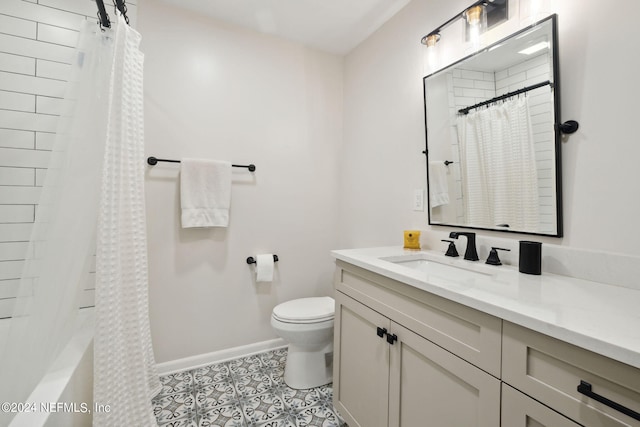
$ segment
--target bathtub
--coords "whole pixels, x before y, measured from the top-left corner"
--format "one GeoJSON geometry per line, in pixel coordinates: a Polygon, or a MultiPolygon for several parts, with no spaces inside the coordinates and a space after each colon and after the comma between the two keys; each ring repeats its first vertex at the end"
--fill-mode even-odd
{"type": "MultiPolygon", "coordinates": [[[[88,412],[83,412],[83,404],[91,410],[93,403],[93,350],[94,312],[93,308],[80,310],[77,328],[72,338],[27,400],[28,404],[35,404],[39,412],[23,412],[16,414],[9,427],[76,427],[92,425],[92,415],[88,412]]],[[[0,321],[0,332],[8,327],[8,321],[0,321]]]]}

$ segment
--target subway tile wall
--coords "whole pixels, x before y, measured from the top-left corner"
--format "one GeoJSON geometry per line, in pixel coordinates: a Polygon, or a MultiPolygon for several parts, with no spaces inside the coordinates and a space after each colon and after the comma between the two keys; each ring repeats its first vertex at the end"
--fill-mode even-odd
{"type": "MultiPolygon", "coordinates": [[[[87,19],[97,22],[97,7],[94,0],[0,0],[0,318],[10,317],[34,219],[40,191],[52,148],[73,54],[82,21],[87,19]]],[[[81,306],[92,306],[94,299],[94,283],[90,280],[83,291],[81,306]]],[[[131,25],[135,26],[137,0],[126,0],[131,25]]],[[[111,19],[115,18],[111,0],[104,0],[111,19]]]]}

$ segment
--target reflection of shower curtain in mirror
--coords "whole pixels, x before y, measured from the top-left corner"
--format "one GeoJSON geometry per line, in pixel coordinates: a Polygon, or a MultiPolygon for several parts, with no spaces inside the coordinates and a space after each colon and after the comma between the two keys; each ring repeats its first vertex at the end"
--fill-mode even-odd
{"type": "Polygon", "coordinates": [[[510,230],[538,231],[539,227],[539,208],[538,185],[535,154],[528,103],[526,96],[481,109],[459,117],[457,122],[466,218],[466,223],[473,226],[492,227],[503,224],[508,224],[510,230]]]}

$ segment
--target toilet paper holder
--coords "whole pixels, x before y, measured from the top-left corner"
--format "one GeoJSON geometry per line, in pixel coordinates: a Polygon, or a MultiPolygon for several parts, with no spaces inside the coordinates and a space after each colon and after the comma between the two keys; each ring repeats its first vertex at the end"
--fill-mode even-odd
{"type": "MultiPolygon", "coordinates": [[[[246,261],[247,264],[254,264],[257,262],[254,257],[251,256],[247,258],[246,261]]],[[[274,254],[273,256],[274,262],[280,261],[279,260],[278,256],[274,254]]]]}

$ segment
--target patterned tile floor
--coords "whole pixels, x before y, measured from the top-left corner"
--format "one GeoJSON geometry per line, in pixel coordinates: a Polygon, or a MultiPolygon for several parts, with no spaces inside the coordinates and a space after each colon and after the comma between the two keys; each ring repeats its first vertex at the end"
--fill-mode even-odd
{"type": "Polygon", "coordinates": [[[153,400],[154,412],[160,427],[214,427],[252,427],[256,426],[275,427],[298,427],[309,426],[332,427],[346,426],[333,407],[331,385],[305,390],[295,390],[288,387],[283,380],[287,349],[280,349],[187,371],[168,375],[160,378],[163,385],[162,392],[153,400]]]}

